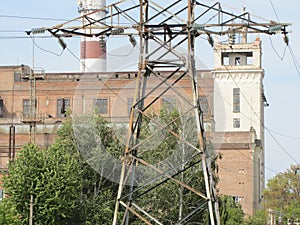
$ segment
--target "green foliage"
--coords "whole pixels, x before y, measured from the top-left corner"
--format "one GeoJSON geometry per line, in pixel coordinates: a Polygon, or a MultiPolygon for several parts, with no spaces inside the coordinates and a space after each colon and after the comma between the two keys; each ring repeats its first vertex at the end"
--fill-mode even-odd
{"type": "MultiPolygon", "coordinates": [[[[205,193],[205,185],[203,175],[202,162],[201,164],[202,155],[191,146],[198,147],[197,133],[193,113],[182,116],[176,109],[170,110],[162,109],[159,115],[152,115],[156,121],[159,121],[161,125],[167,126],[168,132],[159,132],[149,141],[140,146],[140,150],[139,157],[150,163],[155,165],[162,171],[169,174],[178,181],[183,182],[201,193],[205,193]],[[174,135],[175,132],[178,136],[174,135]]],[[[183,187],[170,179],[161,178],[155,179],[160,174],[152,170],[150,170],[144,174],[146,182],[151,182],[150,187],[146,188],[141,188],[138,194],[139,198],[137,204],[164,224],[171,224],[182,219],[194,210],[198,209],[194,215],[189,221],[183,221],[189,224],[208,224],[207,219],[207,213],[206,208],[207,204],[203,198],[188,189],[183,187]]],[[[140,139],[145,140],[160,129],[147,118],[142,122],[142,133],[140,139]]],[[[209,144],[212,161],[212,168],[216,168],[215,164],[217,157],[209,144]]],[[[139,220],[132,219],[131,224],[142,224],[139,220]]]]}
{"type": "Polygon", "coordinates": [[[267,224],[267,212],[263,210],[258,210],[254,215],[246,219],[245,223],[243,224],[246,225],[262,225],[267,224]]]}
{"type": "Polygon", "coordinates": [[[121,154],[124,148],[115,137],[113,130],[110,125],[101,116],[96,116],[92,118],[88,116],[83,116],[66,122],[62,128],[58,132],[59,136],[56,142],[69,146],[70,155],[71,154],[75,155],[81,172],[81,179],[82,185],[80,194],[81,208],[81,213],[85,224],[102,225],[107,224],[111,224],[111,220],[113,216],[115,197],[118,185],[104,177],[102,171],[107,170],[113,170],[113,168],[108,168],[108,153],[116,157],[121,154]]]}
{"type": "Polygon", "coordinates": [[[80,171],[77,163],[75,159],[57,145],[51,146],[49,149],[41,151],[34,144],[28,144],[23,147],[15,161],[9,165],[9,175],[4,178],[4,187],[6,192],[9,196],[8,201],[12,203],[16,208],[17,212],[21,215],[22,224],[28,224],[29,218],[29,213],[30,197],[32,194],[34,200],[33,204],[34,212],[33,220],[35,224],[77,224],[77,221],[80,221],[80,202],[78,198],[81,188],[80,171]]]}
{"type": "Polygon", "coordinates": [[[2,199],[4,200],[0,201],[0,225],[21,225],[20,219],[20,215],[17,212],[15,207],[11,202],[6,200],[7,199],[2,199]]]}
{"type": "Polygon", "coordinates": [[[236,203],[232,197],[230,196],[222,196],[219,198],[220,214],[221,225],[238,225],[243,223],[244,219],[244,214],[240,204],[236,203]]]}
{"type": "Polygon", "coordinates": [[[291,168],[284,172],[278,174],[273,178],[268,181],[267,187],[264,192],[264,200],[266,209],[271,209],[278,212],[282,213],[286,222],[288,218],[300,218],[300,180],[299,182],[300,177],[297,170],[297,166],[291,166],[291,168]]]}
{"type": "MultiPolygon", "coordinates": [[[[34,224],[70,224],[74,225],[79,224],[90,224],[97,225],[110,224],[113,216],[114,204],[117,185],[113,182],[102,176],[102,174],[92,168],[87,160],[77,149],[84,146],[92,155],[91,159],[96,164],[105,160],[103,148],[107,149],[113,154],[118,155],[123,150],[123,146],[119,143],[108,123],[104,121],[101,117],[96,117],[95,120],[88,122],[93,123],[92,133],[83,131],[79,137],[75,135],[73,122],[69,117],[58,131],[58,136],[55,143],[47,149],[41,150],[32,144],[25,145],[19,153],[17,159],[9,165],[9,175],[4,178],[4,187],[6,192],[9,196],[7,202],[20,216],[20,220],[21,224],[28,224],[29,220],[29,214],[30,196],[32,195],[34,200],[33,205],[33,218],[34,224]],[[93,134],[97,134],[101,141],[100,147],[92,140],[93,134]]],[[[84,117],[80,119],[87,123],[84,117]]]]}

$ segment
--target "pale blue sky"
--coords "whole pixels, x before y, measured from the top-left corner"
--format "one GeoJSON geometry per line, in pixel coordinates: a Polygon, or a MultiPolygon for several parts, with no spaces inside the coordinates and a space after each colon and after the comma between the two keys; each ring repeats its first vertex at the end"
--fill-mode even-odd
{"type": "MultiPolygon", "coordinates": [[[[280,59],[272,48],[270,39],[266,36],[262,36],[263,44],[263,64],[266,74],[264,82],[266,96],[270,105],[266,110],[265,119],[266,127],[273,131],[272,135],[276,138],[275,142],[266,130],[266,178],[273,177],[276,171],[281,172],[289,168],[290,164],[295,164],[294,160],[300,161],[300,134],[299,130],[300,124],[299,114],[300,110],[299,102],[300,98],[300,79],[292,59],[289,51],[287,51],[284,60],[280,59]],[[293,160],[288,154],[289,154],[295,159],[293,160]]],[[[79,61],[70,52],[66,51],[59,57],[36,48],[33,55],[33,47],[32,42],[23,31],[38,27],[52,26],[60,23],[64,21],[33,19],[25,18],[27,17],[61,19],[71,19],[78,16],[76,0],[53,0],[49,1],[31,0],[24,1],[16,0],[2,1],[0,12],[0,47],[1,51],[0,60],[0,65],[9,65],[26,64],[32,66],[44,68],[48,72],[79,71],[79,61]]],[[[273,4],[280,22],[288,22],[293,24],[291,28],[292,32],[289,36],[291,41],[291,46],[296,56],[298,61],[300,61],[300,5],[298,0],[288,0],[284,1],[280,0],[256,0],[225,0],[220,2],[225,4],[225,7],[233,12],[236,11],[240,12],[243,6],[246,6],[248,11],[258,16],[276,21],[277,19],[272,7],[273,4]]],[[[204,40],[200,41],[199,46],[206,50],[198,53],[198,57],[206,64],[208,68],[212,68],[213,63],[212,50],[204,40]]],[[[45,49],[60,54],[62,50],[55,39],[38,39],[36,44],[45,49]]],[[[79,58],[79,37],[66,40],[69,49],[79,58]]],[[[285,46],[281,36],[276,37],[272,37],[273,44],[281,56],[285,46]]],[[[113,44],[109,44],[110,51],[113,51],[113,44]]],[[[205,4],[214,2],[209,0],[204,0],[205,4]]],[[[112,1],[107,0],[110,4],[112,1]]]]}

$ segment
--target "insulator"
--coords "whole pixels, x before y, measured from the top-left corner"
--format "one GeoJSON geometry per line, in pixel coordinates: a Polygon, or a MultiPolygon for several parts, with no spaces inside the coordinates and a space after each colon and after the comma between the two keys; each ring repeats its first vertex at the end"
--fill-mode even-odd
{"type": "Polygon", "coordinates": [[[118,28],[116,29],[115,29],[111,31],[111,35],[118,35],[124,33],[125,29],[124,31],[124,28],[118,28]]]}
{"type": "Polygon", "coordinates": [[[214,44],[214,39],[213,38],[209,33],[207,39],[209,43],[213,48],[214,44]]]}
{"type": "Polygon", "coordinates": [[[205,27],[203,24],[198,24],[194,23],[193,26],[194,30],[201,31],[203,31],[205,27]]]}
{"type": "Polygon", "coordinates": [[[101,36],[99,41],[100,47],[101,49],[105,50],[106,48],[106,41],[103,36],[101,36]]]}
{"type": "Polygon", "coordinates": [[[58,39],[58,41],[60,45],[63,49],[63,50],[66,49],[67,45],[60,36],[58,39]]]}
{"type": "Polygon", "coordinates": [[[232,45],[235,44],[236,39],[236,35],[234,32],[233,34],[229,34],[228,43],[232,45]]]}
{"type": "Polygon", "coordinates": [[[280,32],[282,28],[282,27],[279,23],[278,25],[270,26],[269,28],[269,32],[272,33],[280,32]]]}
{"type": "Polygon", "coordinates": [[[40,34],[45,33],[46,29],[47,28],[42,27],[44,28],[33,28],[31,31],[32,34],[40,34]]]}
{"type": "Polygon", "coordinates": [[[129,35],[129,40],[132,46],[135,47],[137,43],[136,40],[133,35],[129,35]]]}
{"type": "Polygon", "coordinates": [[[289,45],[289,37],[285,34],[283,38],[285,43],[287,44],[285,45],[289,45]]]}

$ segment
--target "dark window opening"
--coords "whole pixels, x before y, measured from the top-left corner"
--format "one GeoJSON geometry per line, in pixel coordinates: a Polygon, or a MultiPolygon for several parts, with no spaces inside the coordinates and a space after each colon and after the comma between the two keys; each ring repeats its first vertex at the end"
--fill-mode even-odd
{"type": "Polygon", "coordinates": [[[66,113],[69,108],[70,110],[70,99],[68,98],[64,98],[60,99],[57,99],[57,117],[60,118],[66,117],[66,113]]]}
{"type": "Polygon", "coordinates": [[[235,65],[237,66],[241,65],[241,58],[240,57],[236,57],[235,60],[235,65]]]}
{"type": "Polygon", "coordinates": [[[0,118],[4,117],[4,104],[2,99],[0,99],[0,118]]]}

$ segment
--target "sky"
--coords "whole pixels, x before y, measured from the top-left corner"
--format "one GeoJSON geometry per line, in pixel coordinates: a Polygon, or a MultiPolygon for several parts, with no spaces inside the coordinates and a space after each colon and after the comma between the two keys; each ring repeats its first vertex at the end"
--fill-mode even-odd
{"type": "MultiPolygon", "coordinates": [[[[266,179],[272,178],[277,173],[287,170],[291,164],[300,163],[300,134],[299,130],[300,124],[300,76],[298,72],[300,59],[300,7],[299,0],[220,0],[224,8],[230,11],[240,13],[243,7],[253,15],[276,21],[293,23],[289,30],[290,48],[285,50],[285,45],[281,36],[261,36],[263,44],[263,67],[265,71],[264,87],[269,106],[265,109],[266,179]],[[292,53],[296,57],[291,57],[292,53]]],[[[35,46],[32,40],[23,32],[38,27],[47,27],[56,25],[79,16],[76,0],[53,0],[49,1],[31,0],[24,1],[16,0],[2,1],[0,9],[0,66],[25,64],[44,69],[48,72],[74,72],[79,71],[79,38],[71,38],[66,41],[69,50],[63,52],[55,39],[51,38],[35,39],[35,46]]],[[[200,40],[197,55],[207,68],[213,69],[213,51],[204,40],[200,40]]],[[[118,49],[111,40],[108,45],[111,55],[118,54],[118,49]]],[[[213,0],[204,0],[205,3],[212,4],[213,0]]]]}

